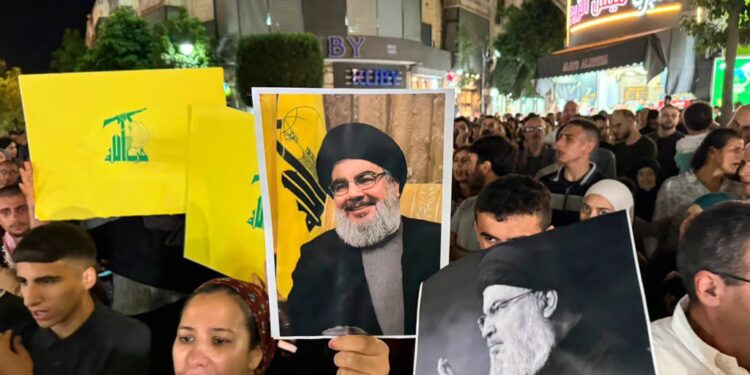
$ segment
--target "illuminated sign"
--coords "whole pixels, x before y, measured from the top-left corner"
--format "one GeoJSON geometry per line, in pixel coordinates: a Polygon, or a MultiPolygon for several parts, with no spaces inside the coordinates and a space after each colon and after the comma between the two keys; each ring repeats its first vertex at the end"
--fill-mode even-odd
{"type": "Polygon", "coordinates": [[[402,65],[384,65],[364,64],[334,63],[334,87],[359,88],[405,88],[406,84],[405,80],[406,68],[402,65]]]}
{"type": "MultiPolygon", "coordinates": [[[[738,56],[735,65],[733,81],[733,97],[732,102],[741,102],[744,104],[750,104],[750,56],[738,56]]],[[[712,104],[718,106],[722,106],[723,85],[726,72],[726,65],[723,58],[716,58],[714,65],[714,71],[712,89],[712,104]]]]}
{"type": "Polygon", "coordinates": [[[568,26],[571,33],[591,26],[623,20],[629,18],[636,18],[654,14],[679,12],[682,8],[682,3],[678,0],[570,0],[568,16],[568,26]]]}

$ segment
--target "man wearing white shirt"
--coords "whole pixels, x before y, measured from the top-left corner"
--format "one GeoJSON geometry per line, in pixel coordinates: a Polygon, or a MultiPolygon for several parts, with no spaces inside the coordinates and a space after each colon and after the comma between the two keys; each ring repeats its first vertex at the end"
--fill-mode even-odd
{"type": "Polygon", "coordinates": [[[750,204],[736,201],[717,205],[703,212],[690,223],[681,241],[677,257],[677,264],[688,294],[679,303],[672,316],[652,323],[653,347],[658,369],[661,374],[705,374],[748,375],[750,368],[750,250],[750,204]]]}

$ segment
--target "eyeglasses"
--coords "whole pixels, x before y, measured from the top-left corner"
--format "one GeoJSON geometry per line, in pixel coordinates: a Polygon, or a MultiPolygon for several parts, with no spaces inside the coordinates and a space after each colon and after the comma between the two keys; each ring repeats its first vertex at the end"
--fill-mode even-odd
{"type": "Polygon", "coordinates": [[[750,283],[750,280],[741,277],[726,273],[721,272],[717,272],[707,269],[705,270],[725,278],[728,278],[743,282],[750,283]]]}
{"type": "Polygon", "coordinates": [[[5,176],[14,176],[19,174],[19,172],[14,170],[0,170],[0,175],[5,176]]]}
{"type": "Polygon", "coordinates": [[[372,188],[381,177],[388,175],[387,171],[378,174],[368,171],[355,176],[353,180],[339,179],[332,182],[328,188],[331,193],[335,196],[341,196],[347,194],[349,189],[349,183],[352,182],[361,190],[366,190],[372,188]]]}
{"type": "MultiPolygon", "coordinates": [[[[534,291],[528,291],[530,292],[523,293],[509,299],[495,301],[490,307],[489,311],[490,315],[495,315],[498,311],[503,310],[510,306],[514,302],[519,300],[524,297],[534,293],[534,291]]],[[[477,323],[481,329],[484,325],[487,315],[483,314],[478,318],[477,323]]]]}

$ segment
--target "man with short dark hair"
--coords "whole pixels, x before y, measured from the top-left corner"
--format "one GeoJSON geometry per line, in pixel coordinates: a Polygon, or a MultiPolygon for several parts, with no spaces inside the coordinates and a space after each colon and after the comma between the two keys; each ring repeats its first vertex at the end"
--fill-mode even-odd
{"type": "MultiPolygon", "coordinates": [[[[678,124],[680,119],[680,109],[668,104],[661,108],[659,115],[659,125],[657,130],[646,135],[646,136],[657,145],[658,155],[658,161],[661,168],[662,179],[666,179],[674,176],[678,174],[679,170],[674,160],[677,142],[686,135],[676,130],[678,124]]],[[[631,170],[631,178],[638,172],[631,170]]]]}
{"type": "Polygon", "coordinates": [[[20,181],[19,169],[19,165],[10,160],[6,160],[0,163],[0,188],[12,185],[18,184],[20,181]]]}
{"type": "Polygon", "coordinates": [[[591,155],[598,146],[599,138],[599,129],[590,121],[580,118],[576,118],[563,128],[556,144],[558,161],[562,165],[558,170],[541,177],[540,181],[549,189],[552,195],[552,207],[553,211],[552,224],[556,227],[578,222],[581,201],[585,193],[591,185],[606,177],[599,172],[595,163],[590,162],[591,155]]]}
{"type": "Polygon", "coordinates": [[[12,256],[17,244],[26,233],[30,230],[31,222],[30,212],[25,195],[17,185],[11,185],[0,189],[0,225],[5,233],[2,238],[2,246],[0,249],[0,288],[15,294],[18,294],[18,284],[15,279],[14,264],[12,260],[12,256]]]}
{"type": "Polygon", "coordinates": [[[615,143],[612,147],[616,160],[616,168],[618,177],[626,176],[630,169],[639,161],[645,159],[656,159],[656,146],[653,141],[648,138],[642,136],[637,127],[635,115],[630,110],[621,109],[614,111],[611,117],[611,125],[615,138],[615,143]]]}
{"type": "Polygon", "coordinates": [[[686,136],[676,142],[675,162],[681,173],[691,169],[690,165],[693,155],[708,134],[713,121],[712,116],[712,110],[710,104],[703,102],[694,102],[684,110],[683,118],[685,126],[688,132],[686,136]]]}
{"type": "MultiPolygon", "coordinates": [[[[488,185],[498,178],[513,172],[515,168],[517,156],[517,147],[505,138],[500,136],[490,136],[476,140],[468,152],[476,156],[477,160],[473,175],[469,179],[470,183],[478,190],[488,185]]],[[[480,250],[474,227],[476,197],[471,197],[462,202],[451,217],[451,259],[456,260],[472,252],[480,250]]]]}
{"type": "Polygon", "coordinates": [[[19,322],[16,332],[7,331],[0,339],[0,374],[28,375],[53,374],[57,375],[74,374],[80,375],[95,374],[143,374],[148,371],[150,336],[148,328],[141,323],[118,313],[94,301],[89,291],[97,282],[97,273],[95,269],[96,249],[93,240],[84,230],[72,224],[57,222],[36,228],[29,232],[19,244],[13,255],[24,303],[30,312],[35,322],[19,322]],[[23,342],[16,336],[11,347],[11,337],[19,332],[23,342]]]}
{"type": "Polygon", "coordinates": [[[597,127],[600,131],[600,143],[599,147],[607,147],[611,146],[607,143],[607,136],[609,129],[609,121],[608,117],[603,115],[598,114],[593,116],[592,115],[592,120],[597,127]]]}
{"type": "Polygon", "coordinates": [[[480,248],[485,249],[503,242],[540,233],[551,228],[550,224],[551,220],[550,195],[549,190],[541,183],[531,177],[515,174],[511,174],[500,178],[485,187],[478,195],[475,208],[475,228],[480,248]]]}
{"type": "Polygon", "coordinates": [[[747,374],[750,369],[750,290],[750,217],[750,204],[742,202],[727,202],[715,206],[701,213],[688,225],[677,254],[677,266],[688,295],[681,299],[672,316],[652,323],[653,347],[658,371],[663,374],[747,374]]]}

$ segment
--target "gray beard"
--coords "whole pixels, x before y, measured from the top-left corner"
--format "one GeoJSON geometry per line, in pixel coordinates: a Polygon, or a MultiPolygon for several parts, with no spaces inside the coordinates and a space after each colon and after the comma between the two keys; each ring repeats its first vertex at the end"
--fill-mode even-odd
{"type": "Polygon", "coordinates": [[[490,375],[534,375],[544,366],[548,359],[555,342],[554,330],[548,320],[542,317],[539,312],[532,312],[521,323],[518,327],[518,331],[523,333],[516,342],[502,344],[507,347],[495,356],[490,356],[490,375]]]}
{"type": "Polygon", "coordinates": [[[375,216],[370,220],[366,222],[358,223],[353,222],[348,219],[344,210],[336,208],[335,210],[336,232],[343,242],[355,248],[365,248],[376,244],[382,241],[387,237],[397,231],[401,223],[400,206],[399,198],[389,185],[385,199],[378,201],[375,206],[376,210],[375,216]]]}

